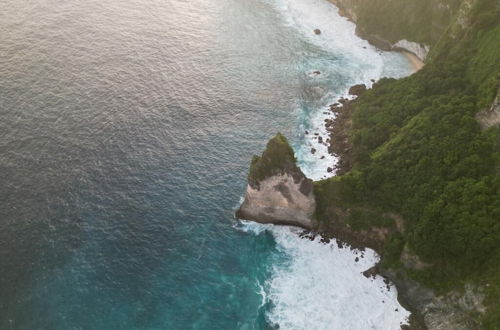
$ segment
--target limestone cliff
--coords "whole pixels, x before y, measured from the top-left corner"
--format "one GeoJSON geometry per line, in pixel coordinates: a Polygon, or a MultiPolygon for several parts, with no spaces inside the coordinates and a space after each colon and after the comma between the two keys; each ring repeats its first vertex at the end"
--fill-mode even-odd
{"type": "Polygon", "coordinates": [[[302,172],[297,166],[293,151],[283,135],[279,134],[269,141],[266,149],[261,157],[255,156],[252,162],[248,179],[248,184],[244,201],[235,215],[239,218],[264,223],[270,223],[297,226],[308,229],[313,228],[313,215],[316,207],[312,181],[306,178],[302,172]]]}
{"type": "Polygon", "coordinates": [[[419,1],[403,0],[331,0],[339,9],[341,14],[347,17],[357,24],[357,34],[379,48],[386,50],[403,50],[413,53],[423,61],[426,60],[429,50],[439,39],[443,33],[453,21],[460,9],[463,0],[423,0],[419,1]]]}

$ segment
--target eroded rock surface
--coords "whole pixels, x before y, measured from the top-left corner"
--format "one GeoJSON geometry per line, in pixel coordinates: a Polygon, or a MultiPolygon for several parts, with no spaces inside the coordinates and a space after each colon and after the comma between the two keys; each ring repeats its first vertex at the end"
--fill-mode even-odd
{"type": "Polygon", "coordinates": [[[244,202],[236,213],[237,218],[263,223],[271,223],[281,225],[293,225],[308,229],[313,229],[313,217],[316,205],[312,180],[308,179],[297,166],[293,150],[283,135],[278,134],[268,142],[266,149],[261,156],[254,156],[250,169],[244,202]]]}
{"type": "Polygon", "coordinates": [[[315,201],[311,181],[305,177],[296,181],[292,175],[286,173],[272,176],[260,182],[259,187],[255,188],[249,184],[246,191],[245,200],[236,214],[238,218],[264,223],[269,223],[285,225],[292,225],[302,227],[308,229],[312,229],[312,219],[315,209],[315,201]]]}

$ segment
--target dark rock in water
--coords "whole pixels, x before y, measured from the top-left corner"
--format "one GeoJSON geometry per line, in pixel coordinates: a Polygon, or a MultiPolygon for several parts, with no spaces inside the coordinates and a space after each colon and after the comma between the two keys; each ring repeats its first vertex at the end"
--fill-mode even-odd
{"type": "Polygon", "coordinates": [[[321,156],[320,160],[321,159],[324,159],[325,157],[326,156],[321,156]]]}
{"type": "Polygon", "coordinates": [[[367,47],[365,46],[363,46],[363,49],[367,49],[367,47]]]}
{"type": "Polygon", "coordinates": [[[323,142],[323,138],[320,136],[318,136],[318,142],[321,143],[323,142]]]}
{"type": "Polygon", "coordinates": [[[312,148],[311,151],[312,154],[315,154],[316,150],[315,148],[312,148]]]}
{"type": "Polygon", "coordinates": [[[314,133],[314,135],[318,136],[320,134],[318,133],[314,133]]]}
{"type": "Polygon", "coordinates": [[[374,82],[375,82],[375,79],[372,79],[369,81],[374,82]]]}
{"type": "Polygon", "coordinates": [[[358,262],[359,260],[359,258],[357,256],[355,259],[355,262],[358,262]]]}
{"type": "Polygon", "coordinates": [[[314,71],[313,74],[318,75],[322,74],[321,73],[320,71],[314,71]]]}
{"type": "Polygon", "coordinates": [[[366,278],[375,277],[375,275],[377,275],[379,271],[377,266],[375,265],[362,273],[366,278]]]}
{"type": "Polygon", "coordinates": [[[321,34],[321,30],[319,29],[315,29],[314,32],[316,35],[320,35],[321,34]]]}
{"type": "Polygon", "coordinates": [[[326,238],[322,237],[320,241],[322,243],[326,243],[326,244],[330,243],[330,239],[328,238],[326,238]]]}
{"type": "Polygon", "coordinates": [[[299,238],[309,239],[309,240],[313,241],[315,239],[316,235],[315,233],[308,230],[304,230],[299,234],[299,238]]]}
{"type": "Polygon", "coordinates": [[[299,238],[303,238],[307,236],[308,234],[309,236],[310,231],[306,230],[302,231],[299,235],[299,238]]]}
{"type": "Polygon", "coordinates": [[[305,134],[306,135],[310,134],[309,133],[306,129],[305,134]]]}
{"type": "Polygon", "coordinates": [[[349,90],[349,94],[352,95],[359,96],[365,92],[366,90],[367,89],[365,84],[359,84],[352,86],[349,90]]]}
{"type": "Polygon", "coordinates": [[[328,174],[329,172],[330,174],[333,170],[333,168],[329,167],[327,169],[328,174]]]}

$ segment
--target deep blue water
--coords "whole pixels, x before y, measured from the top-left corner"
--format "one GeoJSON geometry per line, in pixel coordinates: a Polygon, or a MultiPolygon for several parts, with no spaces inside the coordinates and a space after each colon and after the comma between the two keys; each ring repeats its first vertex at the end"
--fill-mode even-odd
{"type": "Polygon", "coordinates": [[[311,114],[327,101],[318,94],[338,93],[357,78],[341,70],[350,59],[311,42],[286,21],[282,9],[270,0],[108,0],[50,0],[32,1],[4,0],[0,14],[0,329],[263,329],[271,327],[266,316],[273,303],[262,304],[261,285],[271,276],[272,265],[287,261],[270,233],[255,235],[239,230],[232,214],[245,190],[248,165],[251,156],[262,151],[267,140],[279,130],[289,137],[298,151],[305,142],[302,130],[312,126],[311,114]],[[325,78],[312,79],[308,72],[321,68],[325,78]]]}

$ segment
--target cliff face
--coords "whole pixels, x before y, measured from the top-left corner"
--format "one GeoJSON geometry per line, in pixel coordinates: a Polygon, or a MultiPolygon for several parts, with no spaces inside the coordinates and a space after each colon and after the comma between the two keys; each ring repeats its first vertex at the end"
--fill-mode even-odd
{"type": "Polygon", "coordinates": [[[417,1],[411,0],[330,0],[340,9],[340,13],[350,19],[357,24],[357,34],[366,39],[379,48],[386,50],[405,50],[414,54],[424,61],[428,54],[429,50],[438,40],[452,22],[460,7],[462,0],[421,0],[417,1]]]}
{"type": "Polygon", "coordinates": [[[382,254],[379,271],[396,283],[402,298],[428,329],[500,329],[500,221],[500,134],[498,96],[500,71],[500,8],[497,0],[330,0],[338,5],[343,13],[357,23],[359,34],[374,43],[378,42],[392,49],[396,47],[411,48],[414,41],[421,47],[430,46],[431,50],[424,69],[402,80],[382,79],[350,104],[343,122],[327,123],[335,128],[331,141],[341,138],[343,145],[333,148],[345,166],[338,176],[314,183],[314,197],[303,207],[304,203],[289,203],[296,200],[289,190],[300,193],[303,175],[294,163],[293,152],[281,137],[270,143],[262,156],[254,158],[249,177],[249,186],[242,214],[249,204],[251,210],[261,210],[253,220],[292,224],[283,218],[302,212],[310,225],[306,227],[355,245],[372,247],[382,254]],[[311,211],[315,202],[314,219],[311,211]]]}
{"type": "MultiPolygon", "coordinates": [[[[389,234],[380,250],[382,254],[381,273],[395,282],[403,298],[413,310],[419,313],[428,329],[500,329],[500,249],[498,243],[500,239],[500,136],[498,94],[500,71],[500,8],[497,0],[422,0],[426,8],[408,13],[395,0],[371,1],[380,4],[380,9],[373,8],[370,18],[363,16],[370,3],[362,0],[331,0],[343,7],[343,13],[357,22],[360,35],[368,39],[373,36],[390,42],[392,48],[400,40],[416,41],[431,46],[430,54],[423,69],[410,77],[400,80],[382,79],[368,91],[350,104],[349,118],[343,120],[350,123],[344,149],[340,156],[349,160],[340,177],[315,183],[318,228],[331,228],[338,233],[338,210],[348,210],[378,207],[383,211],[401,215],[404,230],[389,234]],[[443,23],[434,19],[439,12],[448,17],[443,23]],[[385,23],[392,25],[393,31],[385,31],[385,23]],[[399,11],[400,18],[393,14],[399,11]]],[[[361,228],[343,227],[353,237],[359,237],[358,232],[379,227],[374,220],[368,220],[361,228]]]]}
{"type": "Polygon", "coordinates": [[[307,229],[313,229],[313,216],[316,206],[312,181],[306,178],[302,172],[297,166],[293,151],[284,136],[277,134],[268,144],[261,157],[255,156],[252,162],[248,179],[248,184],[244,201],[240,208],[235,214],[239,218],[264,223],[269,223],[298,226],[307,229]]]}
{"type": "Polygon", "coordinates": [[[312,220],[315,209],[315,201],[311,184],[308,179],[304,178],[296,181],[292,175],[284,173],[271,176],[271,177],[259,182],[259,186],[255,188],[249,184],[246,191],[245,200],[235,215],[239,218],[264,223],[269,223],[296,226],[311,230],[313,226],[312,220]]]}

